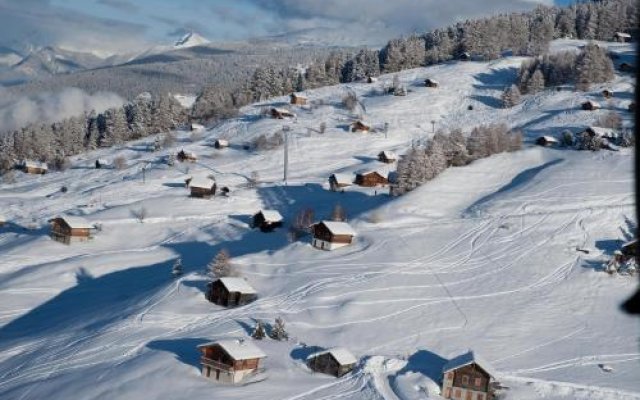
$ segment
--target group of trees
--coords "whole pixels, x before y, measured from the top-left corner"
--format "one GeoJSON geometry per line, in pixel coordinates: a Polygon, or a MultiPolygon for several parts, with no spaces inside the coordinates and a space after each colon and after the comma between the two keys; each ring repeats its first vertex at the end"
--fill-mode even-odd
{"type": "Polygon", "coordinates": [[[526,61],[522,65],[518,74],[518,92],[514,97],[515,89],[511,88],[506,91],[502,99],[506,107],[514,103],[510,101],[520,93],[532,94],[540,91],[547,87],[551,87],[566,84],[575,84],[579,90],[588,90],[591,84],[608,82],[614,78],[614,66],[606,50],[593,43],[588,43],[578,54],[568,51],[555,54],[549,54],[526,61]]]}
{"type": "Polygon", "coordinates": [[[79,117],[73,117],[51,124],[32,124],[20,129],[0,134],[0,171],[4,171],[12,168],[16,160],[27,159],[47,162],[53,165],[64,165],[67,157],[100,147],[106,147],[170,130],[185,124],[188,120],[188,112],[171,96],[161,96],[141,95],[131,102],[117,108],[109,109],[99,114],[92,112],[79,117]]]}
{"type": "MultiPolygon", "coordinates": [[[[274,322],[274,324],[271,328],[269,335],[269,337],[275,340],[281,341],[285,341],[289,339],[289,336],[285,328],[285,322],[281,317],[277,317],[274,322]]],[[[255,326],[250,336],[255,339],[260,340],[264,339],[267,335],[265,326],[262,321],[257,321],[255,326]]]]}
{"type": "Polygon", "coordinates": [[[460,129],[452,130],[448,135],[441,132],[437,133],[433,138],[418,146],[414,146],[399,160],[395,178],[391,185],[391,195],[401,195],[411,191],[428,181],[433,179],[450,166],[464,166],[477,159],[484,158],[494,154],[519,150],[522,146],[522,132],[510,130],[504,123],[475,127],[467,138],[460,129]]]}

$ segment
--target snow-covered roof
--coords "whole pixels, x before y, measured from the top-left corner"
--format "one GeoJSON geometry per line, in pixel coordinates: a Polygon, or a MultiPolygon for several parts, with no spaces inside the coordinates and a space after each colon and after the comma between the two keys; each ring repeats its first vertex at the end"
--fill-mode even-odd
{"type": "Polygon", "coordinates": [[[346,222],[334,221],[322,221],[321,223],[326,226],[331,233],[335,235],[348,235],[355,236],[356,234],[355,230],[346,222]]]}
{"type": "Polygon", "coordinates": [[[192,123],[191,126],[191,130],[203,130],[205,129],[204,125],[199,124],[195,123],[192,123]]]}
{"type": "Polygon", "coordinates": [[[308,97],[304,95],[295,93],[292,93],[291,96],[294,97],[303,99],[307,99],[308,97]]]}
{"type": "Polygon", "coordinates": [[[558,143],[558,140],[554,137],[546,135],[542,136],[541,135],[540,139],[543,139],[548,142],[558,143]]]}
{"type": "Polygon", "coordinates": [[[596,107],[600,107],[600,104],[597,102],[592,100],[588,100],[583,103],[585,104],[591,104],[591,105],[596,107]]]}
{"type": "Polygon", "coordinates": [[[238,292],[246,294],[257,294],[257,292],[254,288],[249,285],[247,281],[243,278],[237,277],[224,277],[219,279],[222,284],[226,287],[229,292],[238,292]]]}
{"type": "Polygon", "coordinates": [[[64,215],[66,216],[60,216],[59,218],[63,219],[66,223],[72,229],[92,229],[95,227],[90,222],[85,219],[81,217],[75,216],[68,216],[64,215]]]}
{"type": "MultiPolygon", "coordinates": [[[[625,248],[631,246],[636,245],[637,241],[637,239],[633,239],[633,240],[627,242],[622,245],[622,248],[625,248]]],[[[1,216],[0,219],[1,220],[2,220],[1,216]]]]}
{"type": "Polygon", "coordinates": [[[225,139],[218,139],[214,142],[216,143],[220,146],[227,146],[229,145],[229,141],[225,139]]]}
{"type": "Polygon", "coordinates": [[[490,375],[495,377],[497,375],[495,369],[485,360],[474,352],[470,351],[452,359],[444,365],[443,369],[443,373],[466,366],[471,364],[475,364],[477,365],[490,375]]]}
{"type": "Polygon", "coordinates": [[[22,164],[24,168],[35,168],[48,169],[48,168],[47,164],[43,162],[39,162],[30,160],[24,160],[22,164]]]}
{"type": "Polygon", "coordinates": [[[108,165],[111,163],[108,160],[104,159],[98,159],[97,162],[101,165],[108,165]]]}
{"type": "Polygon", "coordinates": [[[263,216],[266,222],[281,222],[283,219],[282,215],[277,211],[275,210],[261,210],[260,212],[263,216]]]}
{"type": "Polygon", "coordinates": [[[211,189],[215,183],[215,181],[210,178],[206,177],[198,177],[191,179],[188,186],[192,187],[204,189],[211,189]]]}
{"type": "Polygon", "coordinates": [[[621,32],[616,32],[615,35],[619,37],[630,38],[631,38],[631,35],[627,33],[621,32]]]}
{"type": "Polygon", "coordinates": [[[618,136],[615,130],[610,128],[600,127],[589,127],[588,129],[593,132],[596,136],[601,137],[607,138],[608,137],[616,137],[618,136]]]}
{"type": "Polygon", "coordinates": [[[181,153],[186,157],[193,158],[197,158],[197,157],[196,153],[191,151],[187,151],[181,150],[181,153]]]}
{"type": "Polygon", "coordinates": [[[387,177],[387,173],[382,171],[374,170],[363,170],[365,169],[357,171],[357,175],[358,175],[364,176],[376,173],[377,174],[383,177],[387,177]]]}
{"type": "Polygon", "coordinates": [[[266,354],[254,344],[248,340],[240,339],[232,339],[230,340],[222,340],[203,344],[198,346],[198,348],[209,347],[216,345],[220,346],[228,355],[236,361],[247,360],[259,358],[265,358],[266,354]]]}
{"type": "Polygon", "coordinates": [[[365,121],[361,120],[357,120],[352,123],[352,125],[359,125],[357,124],[363,125],[368,127],[372,126],[370,124],[365,121]]]}
{"type": "Polygon", "coordinates": [[[286,109],[280,108],[273,108],[272,110],[278,113],[286,115],[295,115],[294,113],[286,109]]]}
{"type": "Polygon", "coordinates": [[[331,354],[334,359],[342,366],[349,365],[357,363],[356,357],[350,352],[346,349],[341,347],[337,347],[317,352],[312,354],[307,357],[307,360],[309,360],[325,354],[331,354]]]}
{"type": "Polygon", "coordinates": [[[397,159],[397,158],[396,154],[390,151],[383,151],[379,154],[385,157],[387,159],[393,159],[393,160],[397,159]]]}
{"type": "Polygon", "coordinates": [[[438,81],[437,80],[429,78],[427,78],[426,77],[425,82],[436,83],[437,85],[438,81]]]}
{"type": "Polygon", "coordinates": [[[332,176],[338,185],[339,184],[350,185],[353,183],[353,179],[352,175],[348,174],[338,173],[333,173],[332,176]]]}

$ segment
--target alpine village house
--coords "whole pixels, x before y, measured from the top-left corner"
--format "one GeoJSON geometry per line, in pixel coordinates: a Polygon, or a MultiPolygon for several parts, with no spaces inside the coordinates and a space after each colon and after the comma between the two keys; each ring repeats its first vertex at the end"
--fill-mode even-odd
{"type": "Polygon", "coordinates": [[[397,160],[397,156],[392,152],[388,151],[383,151],[378,154],[378,160],[383,163],[389,164],[393,163],[397,160]]]}
{"type": "Polygon", "coordinates": [[[188,181],[188,185],[190,189],[190,196],[196,198],[209,198],[215,195],[217,186],[215,181],[213,179],[206,177],[208,178],[193,178],[188,181]]]}
{"type": "Polygon", "coordinates": [[[347,187],[351,186],[353,182],[352,176],[347,174],[334,173],[329,178],[329,183],[331,191],[337,192],[338,191],[343,191],[347,187]]]}
{"type": "Polygon", "coordinates": [[[278,211],[274,210],[261,210],[253,216],[252,226],[255,228],[259,228],[262,232],[270,232],[277,228],[282,226],[283,221],[283,217],[278,211]]]}
{"type": "Polygon", "coordinates": [[[365,171],[356,174],[355,183],[360,186],[365,187],[374,187],[380,185],[384,186],[389,183],[387,178],[380,173],[376,171],[365,171]]]}
{"type": "Polygon", "coordinates": [[[197,155],[193,152],[189,152],[182,149],[179,153],[178,151],[177,157],[178,161],[183,162],[196,162],[197,160],[197,155]]]}
{"type": "Polygon", "coordinates": [[[350,245],[356,235],[356,233],[352,227],[346,222],[330,221],[322,221],[312,226],[312,235],[313,233],[312,243],[313,247],[324,250],[333,250],[350,245]]]}
{"type": "Polygon", "coordinates": [[[332,375],[339,378],[353,370],[358,360],[346,349],[342,348],[333,348],[312,354],[307,357],[307,366],[313,371],[332,375]]]}
{"type": "Polygon", "coordinates": [[[362,121],[359,120],[351,124],[351,132],[359,132],[368,133],[371,129],[371,127],[367,124],[362,121]]]}
{"type": "Polygon", "coordinates": [[[490,364],[473,352],[470,351],[449,361],[443,368],[443,373],[442,394],[445,399],[466,400],[489,400],[493,399],[492,381],[496,375],[490,364]]]}
{"type": "Polygon", "coordinates": [[[248,283],[245,279],[238,277],[223,277],[211,282],[207,286],[206,299],[211,302],[226,307],[232,307],[244,305],[256,300],[257,296],[257,291],[252,287],[248,283]]]}
{"type": "Polygon", "coordinates": [[[23,160],[18,166],[18,170],[19,169],[28,174],[46,174],[48,171],[48,167],[46,163],[27,160],[23,160]]]}
{"type": "Polygon", "coordinates": [[[260,372],[260,361],[266,357],[265,353],[251,342],[241,339],[235,340],[222,340],[203,344],[197,347],[203,355],[201,356],[202,375],[210,379],[225,383],[237,384],[249,376],[254,375],[260,372]]]}
{"type": "Polygon", "coordinates": [[[93,225],[83,218],[75,216],[60,216],[49,221],[50,223],[50,235],[53,240],[66,244],[69,244],[74,241],[86,241],[92,239],[92,231],[96,229],[93,225]]]}
{"type": "Polygon", "coordinates": [[[308,98],[304,96],[294,93],[293,92],[290,96],[290,104],[302,106],[307,104],[308,98]]]}

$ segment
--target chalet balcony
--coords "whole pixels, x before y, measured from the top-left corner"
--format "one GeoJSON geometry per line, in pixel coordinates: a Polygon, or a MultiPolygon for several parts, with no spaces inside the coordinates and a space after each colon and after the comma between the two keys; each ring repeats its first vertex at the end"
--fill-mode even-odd
{"type": "Polygon", "coordinates": [[[209,366],[213,368],[228,371],[233,371],[234,369],[232,365],[225,364],[219,361],[215,360],[205,357],[201,357],[201,363],[204,365],[209,366]]]}

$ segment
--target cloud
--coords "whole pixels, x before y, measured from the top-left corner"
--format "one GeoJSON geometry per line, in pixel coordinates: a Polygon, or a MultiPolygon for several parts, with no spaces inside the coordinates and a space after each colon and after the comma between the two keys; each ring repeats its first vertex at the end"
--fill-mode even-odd
{"type": "Polygon", "coordinates": [[[30,123],[40,122],[45,123],[51,123],[75,116],[79,116],[86,112],[93,110],[101,112],[109,108],[120,106],[125,103],[124,99],[114,93],[106,92],[98,92],[89,94],[77,88],[66,88],[58,92],[45,92],[35,96],[23,97],[16,100],[7,95],[7,90],[0,87],[0,99],[6,99],[4,103],[0,103],[0,132],[20,128],[30,123]]]}
{"type": "Polygon", "coordinates": [[[55,45],[79,51],[87,51],[100,50],[104,52],[116,52],[125,49],[138,49],[148,46],[143,35],[146,29],[143,25],[93,16],[66,8],[52,5],[49,0],[23,0],[19,2],[11,0],[0,0],[0,44],[21,49],[26,44],[38,46],[55,45]]]}
{"type": "Polygon", "coordinates": [[[136,13],[140,10],[138,6],[126,0],[97,0],[97,3],[119,10],[128,12],[132,13],[136,13]]]}

